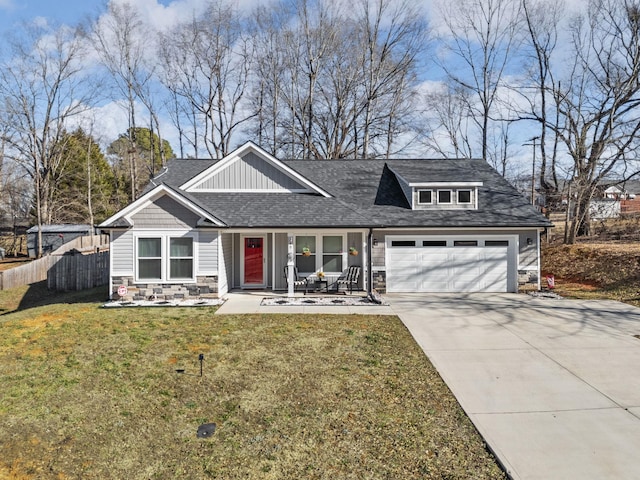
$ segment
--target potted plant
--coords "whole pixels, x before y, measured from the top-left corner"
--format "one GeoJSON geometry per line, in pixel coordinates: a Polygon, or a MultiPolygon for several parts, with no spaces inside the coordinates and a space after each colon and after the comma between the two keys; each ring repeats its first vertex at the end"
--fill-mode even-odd
{"type": "Polygon", "coordinates": [[[311,252],[309,248],[307,247],[303,247],[302,252],[303,256],[310,256],[311,254],[311,252]]]}
{"type": "Polygon", "coordinates": [[[317,276],[317,277],[322,280],[322,278],[323,280],[325,275],[323,271],[318,271],[317,276]]]}
{"type": "Polygon", "coordinates": [[[350,247],[349,250],[349,255],[356,256],[358,255],[358,250],[354,247],[350,247]]]}

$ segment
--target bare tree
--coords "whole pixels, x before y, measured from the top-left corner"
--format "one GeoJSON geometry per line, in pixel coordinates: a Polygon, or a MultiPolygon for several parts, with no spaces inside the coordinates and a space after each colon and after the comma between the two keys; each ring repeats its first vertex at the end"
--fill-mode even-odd
{"type": "Polygon", "coordinates": [[[472,157],[472,141],[470,137],[469,126],[471,119],[469,92],[458,85],[449,83],[444,85],[442,89],[437,89],[424,94],[423,101],[427,124],[429,129],[423,136],[423,143],[438,155],[444,157],[472,157]]]}
{"type": "Polygon", "coordinates": [[[274,150],[279,148],[288,155],[306,158],[331,158],[388,156],[406,143],[414,108],[411,103],[417,83],[416,71],[419,58],[426,45],[426,24],[412,1],[394,2],[390,0],[360,0],[348,7],[336,0],[298,0],[294,2],[280,2],[271,10],[262,7],[256,15],[257,64],[259,72],[254,99],[259,124],[258,131],[265,133],[265,119],[269,117],[270,137],[274,150]]]}
{"type": "MultiPolygon", "coordinates": [[[[93,25],[91,39],[102,63],[108,72],[115,88],[113,99],[124,98],[128,121],[127,132],[134,136],[137,131],[137,101],[146,101],[148,108],[151,103],[150,97],[143,94],[148,90],[154,72],[148,68],[148,58],[151,54],[149,40],[151,36],[144,24],[140,14],[133,5],[127,2],[121,3],[109,2],[107,13],[99,18],[93,25]]],[[[128,154],[131,191],[130,200],[135,200],[140,192],[137,186],[141,184],[140,178],[146,166],[140,164],[140,160],[135,148],[136,138],[131,136],[128,154]]],[[[149,174],[154,171],[151,165],[149,174]]]]}
{"type": "Polygon", "coordinates": [[[248,84],[252,52],[244,31],[243,19],[236,9],[227,4],[210,1],[203,14],[196,16],[189,22],[180,24],[170,32],[162,36],[163,81],[176,97],[182,99],[194,126],[190,143],[196,148],[199,139],[211,158],[223,158],[230,150],[234,134],[251,118],[251,114],[243,110],[248,84]]]}
{"type": "Polygon", "coordinates": [[[517,47],[520,3],[516,0],[459,0],[439,2],[442,17],[448,31],[442,39],[446,47],[447,56],[442,64],[449,79],[462,88],[473,94],[474,98],[470,105],[473,120],[479,130],[481,154],[486,161],[489,157],[489,140],[492,118],[500,121],[501,115],[496,112],[499,90],[502,85],[503,77],[517,47]]]}
{"type": "Polygon", "coordinates": [[[558,152],[559,136],[549,129],[548,124],[558,124],[558,112],[554,110],[550,87],[554,82],[554,71],[552,67],[551,60],[557,49],[559,25],[563,17],[564,3],[553,0],[522,0],[522,11],[528,34],[524,41],[524,60],[529,67],[529,77],[533,84],[534,95],[529,95],[525,88],[525,97],[529,102],[530,110],[539,121],[540,129],[539,137],[540,157],[539,183],[544,196],[548,212],[557,208],[561,202],[561,190],[562,186],[558,179],[558,152]],[[528,46],[532,54],[528,53],[526,46],[528,46]],[[551,145],[550,151],[546,148],[551,145]]]}
{"type": "MultiPolygon", "coordinates": [[[[23,29],[25,35],[11,40],[11,55],[0,68],[0,94],[3,98],[5,111],[0,120],[5,122],[4,139],[7,143],[7,155],[20,164],[34,181],[35,201],[35,215],[40,237],[43,225],[51,222],[55,208],[54,200],[56,174],[63,166],[62,144],[61,140],[67,124],[71,118],[86,111],[91,104],[91,92],[82,62],[86,52],[78,31],[67,27],[51,30],[43,26],[29,25],[23,29]]],[[[42,256],[42,242],[38,241],[38,256],[42,256]]]]}
{"type": "Polygon", "coordinates": [[[571,179],[572,199],[572,221],[566,242],[573,243],[578,235],[588,235],[590,231],[589,206],[599,184],[609,176],[614,174],[624,180],[638,173],[639,166],[636,160],[639,148],[640,112],[640,3],[632,0],[590,0],[586,14],[572,18],[568,28],[571,37],[570,48],[566,58],[552,70],[556,72],[543,87],[555,110],[553,115],[534,114],[530,117],[558,136],[571,159],[573,174],[571,179]]]}

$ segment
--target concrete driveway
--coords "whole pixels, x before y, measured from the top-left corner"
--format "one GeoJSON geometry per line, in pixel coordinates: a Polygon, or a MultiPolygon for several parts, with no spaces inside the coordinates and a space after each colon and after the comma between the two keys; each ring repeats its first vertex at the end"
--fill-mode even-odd
{"type": "Polygon", "coordinates": [[[536,298],[517,294],[419,295],[390,294],[385,297],[420,345],[509,474],[516,479],[621,479],[640,478],[640,338],[640,309],[612,301],[580,301],[536,298]]]}

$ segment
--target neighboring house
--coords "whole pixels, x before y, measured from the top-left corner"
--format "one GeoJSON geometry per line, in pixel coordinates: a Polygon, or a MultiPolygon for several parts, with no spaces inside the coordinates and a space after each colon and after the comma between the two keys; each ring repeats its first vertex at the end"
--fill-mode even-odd
{"type": "MultiPolygon", "coordinates": [[[[91,225],[63,224],[42,225],[42,246],[43,254],[48,254],[54,251],[66,243],[78,237],[90,235],[93,227],[91,225]]],[[[29,257],[34,258],[37,256],[38,248],[38,225],[27,229],[27,248],[29,257]]]]}
{"type": "Polygon", "coordinates": [[[360,289],[396,292],[516,292],[523,282],[539,286],[540,258],[539,233],[551,224],[484,160],[278,160],[250,142],[220,160],[173,160],[138,199],[99,226],[110,233],[111,242],[110,292],[115,296],[119,286],[127,286],[127,298],[177,298],[207,294],[223,296],[232,289],[288,290],[284,269],[292,276],[294,264],[301,275],[312,275],[323,270],[330,289],[349,266],[361,266],[360,289]]]}
{"type": "Polygon", "coordinates": [[[621,200],[610,197],[605,198],[596,198],[592,199],[589,205],[589,215],[591,220],[601,220],[613,218],[619,218],[621,213],[621,200]]]}

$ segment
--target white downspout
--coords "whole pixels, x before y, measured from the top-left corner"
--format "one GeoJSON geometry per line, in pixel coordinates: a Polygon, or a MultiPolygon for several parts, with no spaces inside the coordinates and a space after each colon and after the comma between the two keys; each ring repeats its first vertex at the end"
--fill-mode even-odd
{"type": "Polygon", "coordinates": [[[289,233],[287,234],[288,242],[287,269],[288,285],[288,296],[293,298],[295,289],[294,280],[294,262],[295,258],[294,251],[294,238],[293,234],[289,233]]]}

